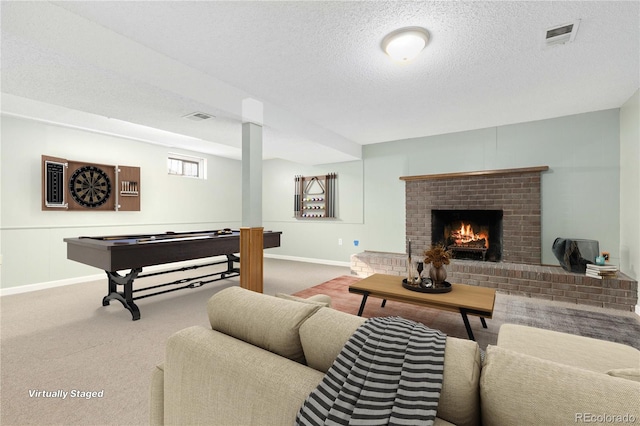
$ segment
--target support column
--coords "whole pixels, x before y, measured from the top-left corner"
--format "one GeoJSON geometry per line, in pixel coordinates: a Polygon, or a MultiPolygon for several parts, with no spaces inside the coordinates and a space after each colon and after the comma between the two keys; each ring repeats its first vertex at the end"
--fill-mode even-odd
{"type": "Polygon", "coordinates": [[[262,126],[252,123],[247,122],[242,124],[242,226],[251,227],[257,227],[262,226],[262,126]]]}
{"type": "Polygon", "coordinates": [[[242,109],[243,113],[242,136],[242,226],[240,230],[240,287],[262,293],[263,289],[263,238],[262,215],[262,120],[263,110],[262,103],[253,99],[244,99],[242,109]]]}
{"type": "Polygon", "coordinates": [[[240,286],[256,292],[263,293],[263,227],[240,227],[240,239],[241,245],[240,250],[240,286]]]}

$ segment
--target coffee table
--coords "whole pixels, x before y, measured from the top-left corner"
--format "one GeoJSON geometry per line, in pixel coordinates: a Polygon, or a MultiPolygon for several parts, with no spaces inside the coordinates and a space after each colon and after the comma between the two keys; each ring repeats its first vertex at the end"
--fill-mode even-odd
{"type": "Polygon", "coordinates": [[[390,300],[438,309],[446,311],[460,312],[470,340],[475,340],[467,315],[479,316],[483,327],[487,328],[485,318],[492,318],[495,300],[495,289],[461,284],[452,284],[452,290],[447,293],[425,293],[408,290],[401,285],[403,277],[383,274],[374,274],[349,286],[349,292],[364,295],[359,309],[358,316],[362,315],[366,303],[369,296],[383,299],[382,307],[385,307],[386,300],[390,300]]]}

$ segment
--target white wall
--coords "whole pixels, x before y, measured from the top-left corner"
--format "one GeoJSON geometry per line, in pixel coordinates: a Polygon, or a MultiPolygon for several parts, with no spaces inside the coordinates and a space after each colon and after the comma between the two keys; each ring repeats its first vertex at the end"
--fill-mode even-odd
{"type": "Polygon", "coordinates": [[[363,169],[361,161],[348,162],[318,166],[307,166],[283,160],[268,160],[263,163],[263,223],[266,229],[282,231],[282,247],[270,250],[267,254],[292,258],[319,259],[348,263],[350,254],[354,252],[353,240],[360,238],[363,221],[363,169]],[[294,179],[296,175],[309,176],[324,175],[331,172],[337,173],[337,188],[336,195],[337,219],[295,219],[294,214],[294,179]],[[342,245],[338,244],[338,239],[342,239],[342,245]]]}
{"type": "Polygon", "coordinates": [[[4,175],[2,173],[2,162],[3,164],[2,157],[3,159],[2,150],[2,130],[3,124],[1,119],[0,122],[0,290],[2,287],[2,270],[3,257],[1,227],[2,229],[2,195],[3,191],[1,190],[4,179],[4,175]]]}
{"type": "Polygon", "coordinates": [[[241,178],[241,165],[239,161],[195,154],[208,159],[208,180],[200,180],[167,175],[167,154],[176,150],[165,147],[17,118],[2,116],[1,142],[2,200],[1,212],[2,268],[2,288],[54,281],[99,273],[96,269],[66,259],[66,246],[62,238],[84,235],[111,235],[115,234],[195,230],[228,227],[238,227],[241,215],[241,195],[239,189],[241,178]],[[141,212],[83,211],[41,211],[41,154],[80,161],[141,167],[141,212]]]}
{"type": "MultiPolygon", "coordinates": [[[[610,251],[614,262],[638,271],[638,239],[625,243],[636,264],[621,262],[621,225],[637,216],[638,208],[620,200],[620,191],[631,194],[627,200],[638,199],[636,173],[632,185],[620,185],[621,157],[628,158],[620,148],[621,124],[637,102],[632,102],[624,108],[624,116],[616,109],[474,131],[396,141],[364,146],[362,161],[314,166],[307,166],[280,160],[268,160],[263,163],[263,222],[266,229],[283,231],[282,247],[268,251],[268,255],[343,263],[348,263],[350,254],[367,250],[402,252],[405,246],[405,188],[401,176],[547,165],[551,168],[542,177],[543,263],[558,264],[550,249],[553,241],[558,236],[599,239],[601,249],[610,251]],[[338,218],[334,220],[300,220],[293,217],[294,175],[323,175],[330,172],[338,173],[338,218]]],[[[241,164],[237,161],[208,156],[209,180],[201,181],[168,176],[165,169],[166,148],[123,139],[2,116],[1,198],[2,288],[66,279],[99,273],[96,269],[66,260],[65,237],[140,232],[158,232],[241,226],[241,164]],[[41,154],[91,162],[141,166],[142,212],[41,212],[41,154]]],[[[637,148],[637,137],[625,130],[622,136],[625,150],[637,148]]],[[[621,168],[623,173],[637,171],[631,163],[621,168]]]]}
{"type": "MultiPolygon", "coordinates": [[[[621,252],[620,267],[623,272],[637,280],[640,280],[640,89],[622,106],[620,113],[620,242],[621,252]]],[[[635,310],[640,314],[640,304],[635,310]]]]}

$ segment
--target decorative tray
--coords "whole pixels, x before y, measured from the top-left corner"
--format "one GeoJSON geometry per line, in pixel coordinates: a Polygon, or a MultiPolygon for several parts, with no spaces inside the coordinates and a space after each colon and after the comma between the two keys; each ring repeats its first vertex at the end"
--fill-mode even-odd
{"type": "Polygon", "coordinates": [[[430,278],[423,278],[422,283],[417,286],[408,285],[406,277],[402,282],[403,287],[409,290],[424,293],[446,293],[451,291],[452,289],[451,283],[445,281],[442,283],[442,287],[434,288],[432,282],[430,278]]]}

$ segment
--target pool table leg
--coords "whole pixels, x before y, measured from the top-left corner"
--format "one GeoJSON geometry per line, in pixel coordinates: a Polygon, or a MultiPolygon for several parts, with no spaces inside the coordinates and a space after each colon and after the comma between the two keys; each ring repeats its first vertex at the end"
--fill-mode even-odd
{"type": "Polygon", "coordinates": [[[221,274],[221,278],[223,279],[227,277],[228,276],[232,276],[230,277],[237,276],[239,273],[239,268],[235,268],[234,266],[234,262],[240,262],[240,258],[236,256],[233,254],[228,254],[226,255],[227,259],[227,270],[221,274]]]}
{"type": "Polygon", "coordinates": [[[133,290],[132,286],[134,280],[142,270],[142,268],[134,268],[127,275],[123,276],[116,272],[110,272],[106,271],[108,278],[108,295],[104,297],[102,302],[103,306],[108,306],[111,300],[118,300],[131,314],[134,321],[140,319],[140,313],[139,309],[133,300],[133,290]],[[117,285],[124,285],[124,292],[117,292],[117,285]]]}

